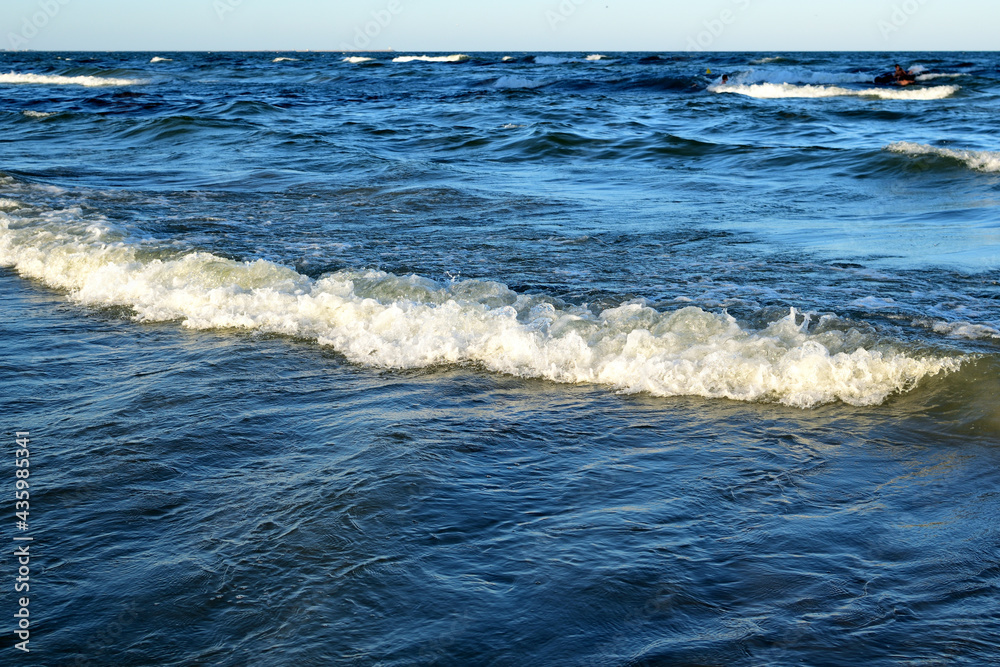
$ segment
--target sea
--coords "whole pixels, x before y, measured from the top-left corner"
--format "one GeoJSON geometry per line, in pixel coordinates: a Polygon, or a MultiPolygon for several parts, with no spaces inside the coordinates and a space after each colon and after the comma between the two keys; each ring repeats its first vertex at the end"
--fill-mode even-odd
{"type": "Polygon", "coordinates": [[[0,52],[0,336],[3,532],[0,663],[11,665],[867,665],[988,665],[1000,657],[1000,53],[970,53],[191,53],[0,52]],[[918,76],[913,86],[876,87],[871,81],[898,63],[918,76]]]}

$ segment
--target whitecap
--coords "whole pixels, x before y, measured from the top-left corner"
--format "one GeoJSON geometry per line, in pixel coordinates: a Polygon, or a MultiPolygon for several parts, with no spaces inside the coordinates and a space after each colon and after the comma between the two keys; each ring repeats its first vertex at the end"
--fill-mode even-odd
{"type": "Polygon", "coordinates": [[[497,89],[534,89],[546,85],[548,82],[540,79],[533,79],[517,76],[502,76],[493,83],[493,87],[497,89]]]}
{"type": "Polygon", "coordinates": [[[1000,330],[992,326],[961,321],[956,322],[925,320],[927,319],[918,319],[913,322],[914,325],[930,329],[937,333],[951,337],[972,340],[1000,339],[1000,330]]]}
{"type": "Polygon", "coordinates": [[[392,62],[397,63],[421,62],[448,63],[462,62],[469,60],[469,56],[464,54],[456,54],[447,56],[402,56],[394,58],[392,62]]]}
{"type": "Polygon", "coordinates": [[[43,118],[51,116],[56,114],[58,112],[42,112],[31,110],[23,110],[22,113],[25,116],[31,118],[43,118]]]}
{"type": "Polygon", "coordinates": [[[90,306],[125,306],[141,321],[175,321],[195,329],[245,329],[310,339],[334,349],[356,364],[388,368],[424,368],[442,364],[471,365],[509,375],[570,383],[597,383],[625,393],[643,392],[655,396],[698,396],[746,401],[773,401],[804,408],[837,401],[855,405],[877,405],[896,393],[911,390],[925,377],[959,369],[962,359],[908,351],[900,343],[818,325],[810,332],[810,320],[792,312],[762,328],[743,327],[727,313],[713,313],[691,305],[665,313],[636,302],[598,312],[582,306],[561,306],[542,296],[520,295],[501,283],[482,280],[437,281],[370,270],[343,270],[315,279],[266,260],[236,261],[205,252],[167,254],[167,249],[132,241],[105,221],[86,219],[78,208],[27,219],[0,211],[0,265],[13,267],[22,275],[68,291],[73,301],[90,306]]]}
{"type": "Polygon", "coordinates": [[[897,142],[884,147],[891,152],[913,156],[933,155],[958,160],[971,169],[984,172],[1000,172],[1000,152],[980,150],[968,150],[940,148],[928,145],[908,142],[897,142]]]}
{"type": "Polygon", "coordinates": [[[0,74],[0,84],[51,85],[75,85],[89,87],[116,86],[124,86],[144,84],[149,81],[134,79],[125,79],[108,77],[86,76],[43,75],[28,73],[18,73],[13,71],[7,74],[0,74]]]}
{"type": "Polygon", "coordinates": [[[291,62],[298,61],[298,59],[297,58],[285,57],[277,57],[272,60],[272,62],[276,63],[281,62],[291,62]]]}
{"type": "Polygon", "coordinates": [[[736,83],[724,83],[719,82],[708,87],[709,92],[737,94],[763,99],[807,98],[856,97],[870,97],[888,100],[938,100],[948,98],[960,90],[959,86],[938,86],[923,88],[884,88],[850,89],[837,86],[809,85],[797,85],[786,83],[764,83],[747,85],[736,83]]]}
{"type": "Polygon", "coordinates": [[[343,57],[342,61],[349,63],[356,64],[373,61],[375,59],[370,57],[356,56],[343,57]]]}
{"type": "Polygon", "coordinates": [[[172,62],[173,60],[169,58],[158,57],[154,57],[150,60],[150,64],[151,63],[172,62]]]}
{"type": "Polygon", "coordinates": [[[916,80],[921,82],[944,78],[956,78],[968,76],[967,74],[959,73],[930,73],[924,74],[917,75],[916,80]]]}

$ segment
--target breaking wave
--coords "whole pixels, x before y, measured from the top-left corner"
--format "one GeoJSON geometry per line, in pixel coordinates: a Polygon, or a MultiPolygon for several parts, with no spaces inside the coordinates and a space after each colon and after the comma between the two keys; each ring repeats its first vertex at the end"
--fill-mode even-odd
{"type": "Polygon", "coordinates": [[[547,84],[547,81],[539,79],[530,79],[525,77],[515,76],[501,76],[493,83],[493,87],[497,89],[533,89],[541,87],[547,84]]]}
{"type": "Polygon", "coordinates": [[[0,84],[25,84],[48,85],[75,85],[89,87],[138,85],[148,83],[148,81],[137,79],[127,79],[107,77],[87,76],[42,75],[29,73],[12,72],[5,74],[0,74],[0,84]]]}
{"type": "Polygon", "coordinates": [[[786,83],[763,83],[746,85],[738,83],[724,83],[719,82],[707,87],[710,92],[719,93],[738,94],[761,99],[853,97],[872,97],[887,100],[938,100],[948,98],[960,90],[959,86],[939,86],[924,88],[883,88],[851,89],[838,86],[814,85],[798,85],[786,83]]]}
{"type": "Polygon", "coordinates": [[[1000,152],[990,151],[962,150],[939,148],[927,145],[907,142],[895,142],[884,149],[896,153],[912,156],[936,156],[956,160],[973,170],[985,172],[1000,172],[1000,152]]]}
{"type": "Polygon", "coordinates": [[[417,275],[403,276],[371,270],[343,270],[315,279],[267,260],[236,261],[204,252],[178,252],[160,244],[135,242],[103,220],[85,216],[78,208],[21,214],[18,202],[10,201],[0,214],[0,265],[13,267],[22,275],[68,291],[72,300],[94,307],[128,307],[139,321],[177,321],[196,329],[237,328],[300,337],[332,347],[354,363],[387,368],[420,368],[444,364],[470,364],[501,373],[566,383],[599,383],[626,393],[644,392],[657,396],[687,395],[750,401],[773,401],[804,408],[837,401],[858,405],[879,404],[895,393],[906,391],[928,376],[959,369],[962,360],[909,352],[895,342],[860,333],[831,315],[814,322],[794,311],[760,328],[741,326],[733,317],[691,306],[663,313],[636,301],[598,312],[545,297],[518,293],[498,282],[477,279],[440,283],[417,275]]]}
{"type": "Polygon", "coordinates": [[[450,63],[463,62],[469,60],[469,56],[464,54],[457,54],[446,56],[402,56],[394,58],[392,62],[397,63],[421,62],[444,63],[450,63]]]}

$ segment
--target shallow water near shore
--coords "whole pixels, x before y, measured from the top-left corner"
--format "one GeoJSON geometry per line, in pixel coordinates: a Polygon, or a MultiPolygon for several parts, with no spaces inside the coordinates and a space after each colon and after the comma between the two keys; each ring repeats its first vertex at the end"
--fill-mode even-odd
{"type": "Polygon", "coordinates": [[[884,54],[364,54],[168,54],[0,53],[0,335],[5,431],[32,431],[32,664],[747,664],[986,664],[1000,659],[1000,616],[997,612],[1000,433],[1000,153],[994,130],[1000,59],[993,53],[893,54],[922,77],[912,90],[868,85],[887,65],[884,54]]]}

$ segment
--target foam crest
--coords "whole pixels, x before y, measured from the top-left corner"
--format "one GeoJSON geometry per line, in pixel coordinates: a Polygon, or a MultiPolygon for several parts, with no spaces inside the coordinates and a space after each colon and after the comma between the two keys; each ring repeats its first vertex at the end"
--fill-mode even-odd
{"type": "Polygon", "coordinates": [[[375,271],[343,270],[315,280],[266,260],[238,262],[200,251],[183,254],[130,241],[102,220],[86,220],[78,209],[67,209],[28,219],[0,211],[0,264],[15,267],[20,274],[69,291],[72,299],[93,306],[127,306],[143,321],[181,321],[185,326],[200,329],[240,328],[307,338],[332,347],[355,363],[387,368],[419,368],[443,364],[470,364],[501,373],[568,383],[599,383],[627,393],[644,392],[658,396],[688,395],[749,401],[775,401],[803,408],[840,400],[855,405],[878,404],[894,393],[912,389],[922,378],[959,368],[960,360],[909,354],[890,342],[874,340],[825,318],[815,325],[793,312],[762,329],[745,329],[728,314],[711,313],[693,306],[663,313],[637,302],[599,312],[560,304],[546,297],[518,294],[499,282],[470,280],[441,283],[417,276],[401,276],[375,271]]]}
{"type": "Polygon", "coordinates": [[[75,85],[89,87],[138,85],[148,83],[147,81],[138,79],[127,79],[107,77],[85,76],[44,75],[12,72],[5,74],[0,74],[0,85],[5,84],[63,85],[75,85]]]}
{"type": "Polygon", "coordinates": [[[169,58],[160,57],[156,56],[158,57],[154,57],[150,60],[150,64],[151,63],[172,62],[173,60],[169,58]]]}
{"type": "Polygon", "coordinates": [[[349,56],[342,59],[342,61],[347,63],[356,64],[373,61],[374,59],[370,57],[356,56],[349,56]]]}
{"type": "Polygon", "coordinates": [[[444,63],[450,63],[461,62],[469,60],[469,56],[464,54],[457,54],[446,56],[402,56],[394,58],[392,62],[397,63],[421,62],[444,63]]]}
{"type": "Polygon", "coordinates": [[[923,82],[943,78],[956,78],[968,76],[967,74],[959,73],[930,73],[926,74],[920,74],[916,76],[916,81],[923,82]]]}
{"type": "Polygon", "coordinates": [[[493,87],[497,89],[534,89],[545,85],[549,82],[539,79],[532,79],[518,76],[509,75],[498,78],[493,84],[493,87]]]}
{"type": "MultiPolygon", "coordinates": [[[[282,62],[294,62],[299,60],[297,58],[285,57],[276,57],[271,61],[275,63],[282,62]]],[[[349,59],[344,59],[347,60],[349,59]]]]}
{"type": "Polygon", "coordinates": [[[709,92],[736,94],[762,99],[806,98],[857,97],[869,97],[887,100],[938,100],[948,98],[959,90],[959,86],[938,86],[926,88],[886,88],[850,89],[837,86],[779,84],[775,83],[766,83],[746,85],[737,83],[717,83],[708,87],[709,92]]]}
{"type": "Polygon", "coordinates": [[[978,171],[995,173],[1000,171],[1000,152],[990,151],[959,150],[940,148],[927,145],[907,142],[898,142],[887,146],[885,150],[896,153],[913,156],[920,156],[929,155],[953,159],[965,164],[968,168],[978,171]]]}
{"type": "Polygon", "coordinates": [[[1000,330],[992,326],[961,321],[957,322],[939,321],[924,319],[918,319],[912,323],[917,326],[921,326],[932,330],[936,333],[952,337],[971,340],[1000,339],[1000,330]]]}

